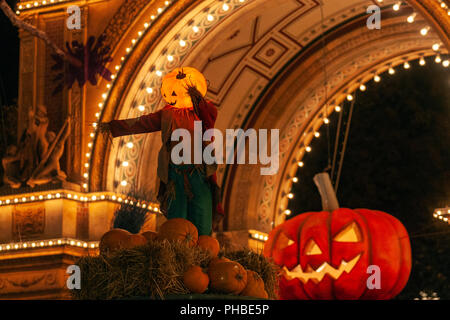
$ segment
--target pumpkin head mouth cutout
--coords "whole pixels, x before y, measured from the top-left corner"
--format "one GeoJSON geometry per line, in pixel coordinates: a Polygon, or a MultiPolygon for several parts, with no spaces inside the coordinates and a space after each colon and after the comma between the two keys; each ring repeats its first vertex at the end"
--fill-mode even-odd
{"type": "Polygon", "coordinates": [[[188,87],[195,87],[200,93],[204,97],[207,91],[207,83],[205,78],[201,72],[194,68],[190,67],[183,67],[181,68],[176,68],[164,76],[161,86],[161,94],[166,103],[176,108],[192,108],[193,106],[191,97],[188,92],[188,87]]]}
{"type": "Polygon", "coordinates": [[[335,280],[336,280],[344,273],[350,273],[355,265],[359,260],[362,254],[358,254],[358,255],[349,261],[342,260],[340,265],[338,268],[334,268],[334,267],[325,262],[321,265],[315,270],[309,265],[307,267],[305,271],[303,271],[301,265],[297,265],[295,268],[290,271],[284,265],[283,268],[284,276],[287,280],[291,280],[296,278],[305,283],[311,280],[316,283],[319,283],[327,274],[335,280]]]}

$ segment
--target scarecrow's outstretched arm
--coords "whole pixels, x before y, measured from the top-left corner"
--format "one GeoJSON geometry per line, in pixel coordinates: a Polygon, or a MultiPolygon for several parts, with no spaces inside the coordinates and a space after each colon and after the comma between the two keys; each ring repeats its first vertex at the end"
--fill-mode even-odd
{"type": "Polygon", "coordinates": [[[113,137],[123,136],[128,135],[153,132],[161,130],[161,111],[156,111],[158,112],[148,114],[140,117],[136,118],[121,120],[113,120],[107,123],[101,123],[99,127],[100,131],[110,131],[113,137]]]}

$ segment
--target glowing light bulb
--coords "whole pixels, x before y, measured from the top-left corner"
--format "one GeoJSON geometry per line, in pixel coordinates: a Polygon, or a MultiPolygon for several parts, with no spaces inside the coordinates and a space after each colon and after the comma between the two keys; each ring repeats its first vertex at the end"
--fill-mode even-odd
{"type": "Polygon", "coordinates": [[[224,3],[222,7],[222,8],[224,11],[228,11],[229,9],[229,8],[228,4],[224,3]]]}
{"type": "Polygon", "coordinates": [[[149,94],[153,93],[153,89],[151,87],[147,87],[146,90],[147,93],[149,94]]]}
{"type": "Polygon", "coordinates": [[[290,193],[286,196],[290,199],[293,199],[294,197],[293,193],[290,193]]]}
{"type": "Polygon", "coordinates": [[[328,118],[324,118],[324,122],[325,124],[329,124],[329,122],[330,122],[328,118]]]}
{"type": "Polygon", "coordinates": [[[157,76],[161,77],[162,76],[162,72],[159,70],[157,70],[156,73],[157,76]]]}
{"type": "Polygon", "coordinates": [[[128,161],[123,161],[122,164],[123,167],[128,167],[129,165],[128,161]]]}
{"type": "Polygon", "coordinates": [[[186,46],[186,42],[184,40],[180,40],[179,43],[181,47],[182,47],[186,46]]]}
{"type": "Polygon", "coordinates": [[[128,142],[126,145],[129,149],[133,148],[134,144],[132,142],[128,142]]]}
{"type": "Polygon", "coordinates": [[[376,75],[375,74],[374,81],[376,82],[380,82],[381,80],[380,76],[376,75]]]}
{"type": "Polygon", "coordinates": [[[395,11],[399,11],[399,10],[401,6],[401,2],[397,2],[397,3],[393,5],[393,10],[395,11]]]}
{"type": "Polygon", "coordinates": [[[347,100],[349,101],[353,101],[354,97],[350,94],[348,95],[347,96],[347,100]]]}
{"type": "Polygon", "coordinates": [[[410,69],[410,64],[407,62],[404,63],[404,68],[406,69],[410,69]]]}
{"type": "Polygon", "coordinates": [[[170,55],[168,55],[167,58],[168,61],[171,62],[174,60],[174,57],[170,55]]]}
{"type": "Polygon", "coordinates": [[[423,66],[427,63],[426,62],[424,58],[422,57],[419,62],[420,65],[423,66]]]}
{"type": "Polygon", "coordinates": [[[200,29],[196,26],[193,26],[193,30],[196,34],[199,30],[200,29]]]}
{"type": "Polygon", "coordinates": [[[445,68],[449,67],[450,63],[450,60],[446,60],[445,61],[444,60],[442,64],[445,68]]]}
{"type": "Polygon", "coordinates": [[[396,73],[395,69],[391,67],[391,69],[390,67],[388,72],[391,76],[392,75],[396,73]]]}
{"type": "Polygon", "coordinates": [[[432,48],[434,51],[438,51],[440,48],[440,44],[438,43],[434,43],[436,44],[433,44],[432,48]]]}
{"type": "Polygon", "coordinates": [[[145,112],[145,106],[141,105],[138,106],[139,111],[143,112],[144,110],[145,112]]]}
{"type": "Polygon", "coordinates": [[[310,146],[308,146],[305,148],[306,152],[311,152],[312,150],[310,146]]]}
{"type": "Polygon", "coordinates": [[[297,177],[293,177],[292,179],[293,183],[297,183],[299,179],[297,177]]]}
{"type": "Polygon", "coordinates": [[[319,132],[315,132],[314,135],[317,139],[318,138],[320,137],[320,133],[319,132]]]}
{"type": "Polygon", "coordinates": [[[121,185],[124,186],[128,185],[127,184],[127,181],[123,180],[122,182],[121,180],[121,185]]]}
{"type": "Polygon", "coordinates": [[[212,20],[213,22],[214,18],[210,13],[207,17],[207,20],[211,22],[212,20]]]}
{"type": "Polygon", "coordinates": [[[367,87],[363,84],[360,85],[360,90],[362,91],[366,91],[367,88],[365,88],[367,87]]]}
{"type": "Polygon", "coordinates": [[[408,17],[407,20],[408,23],[413,23],[415,20],[417,13],[414,13],[408,17]]]}
{"type": "Polygon", "coordinates": [[[305,164],[301,161],[299,161],[298,164],[299,167],[303,167],[304,165],[305,164]]]}
{"type": "Polygon", "coordinates": [[[436,64],[437,63],[441,63],[442,61],[442,59],[440,55],[437,55],[435,59],[436,64]]]}
{"type": "Polygon", "coordinates": [[[426,36],[428,33],[430,29],[431,28],[427,26],[427,27],[422,28],[420,32],[422,36],[426,36]]]}

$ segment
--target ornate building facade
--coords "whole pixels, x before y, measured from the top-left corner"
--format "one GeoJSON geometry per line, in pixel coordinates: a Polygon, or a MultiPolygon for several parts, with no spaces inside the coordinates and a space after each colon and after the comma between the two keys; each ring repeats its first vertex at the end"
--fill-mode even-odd
{"type": "MultiPolygon", "coordinates": [[[[160,141],[159,134],[135,135],[110,141],[96,131],[96,123],[133,117],[157,110],[164,105],[159,93],[162,75],[178,66],[189,65],[201,70],[209,81],[208,98],[218,106],[219,112],[216,127],[221,130],[229,128],[280,129],[280,157],[278,174],[261,177],[259,165],[220,165],[218,175],[227,214],[218,238],[239,245],[261,248],[267,233],[284,219],[292,180],[315,133],[337,106],[362,85],[405,62],[437,54],[432,44],[441,43],[440,51],[444,55],[450,47],[450,20],[448,0],[411,0],[397,10],[392,7],[398,1],[339,0],[305,0],[171,0],[40,0],[36,1],[19,1],[16,10],[19,17],[44,31],[61,48],[73,41],[86,42],[90,36],[105,36],[105,45],[110,47],[112,60],[107,66],[113,73],[112,82],[100,79],[96,85],[74,86],[54,94],[55,80],[50,48],[27,32],[20,31],[19,108],[18,137],[26,131],[30,112],[36,113],[40,106],[45,106],[49,131],[59,133],[69,121],[71,133],[66,136],[64,151],[58,161],[66,178],[48,184],[6,189],[0,195],[0,298],[61,298],[69,296],[65,286],[66,268],[83,254],[96,254],[99,239],[111,226],[114,210],[123,201],[132,201],[124,196],[133,189],[153,195],[157,192],[156,164],[160,141]],[[67,29],[68,7],[75,5],[81,9],[81,29],[67,29]],[[381,6],[381,29],[369,29],[367,8],[371,5],[381,6]],[[425,27],[427,36],[419,34],[425,27]],[[416,12],[412,22],[407,21],[416,12]]],[[[135,199],[135,205],[147,205],[151,214],[146,228],[155,229],[160,217],[157,202],[144,203],[135,199]]]]}

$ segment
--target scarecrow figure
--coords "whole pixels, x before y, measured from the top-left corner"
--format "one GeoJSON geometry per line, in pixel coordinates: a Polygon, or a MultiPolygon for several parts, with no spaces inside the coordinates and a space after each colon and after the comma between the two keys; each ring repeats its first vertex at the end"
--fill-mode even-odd
{"type": "MultiPolygon", "coordinates": [[[[203,75],[196,69],[190,67],[176,68],[162,79],[161,93],[167,104],[163,109],[134,119],[116,120],[99,124],[99,132],[111,132],[113,137],[128,135],[161,131],[162,146],[159,152],[157,174],[160,180],[158,199],[161,204],[161,210],[168,219],[175,218],[183,218],[192,222],[197,228],[200,235],[210,235],[214,224],[214,229],[222,218],[224,214],[220,201],[220,190],[217,184],[216,175],[217,163],[209,164],[203,163],[195,165],[192,158],[189,164],[174,164],[171,160],[171,150],[178,142],[171,141],[172,132],[177,129],[186,129],[194,137],[194,121],[202,121],[202,133],[214,127],[217,115],[217,109],[212,103],[204,99],[207,89],[207,84],[203,75]]],[[[191,158],[195,155],[191,147],[191,158]]]]}

